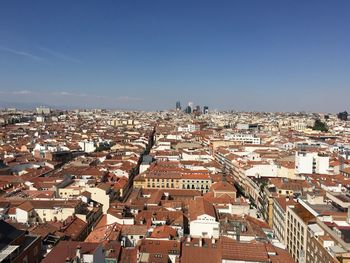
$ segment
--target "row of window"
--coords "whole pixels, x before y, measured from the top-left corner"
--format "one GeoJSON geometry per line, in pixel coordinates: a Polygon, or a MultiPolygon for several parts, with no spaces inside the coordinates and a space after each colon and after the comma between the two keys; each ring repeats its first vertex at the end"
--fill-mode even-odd
{"type": "MultiPolygon", "coordinates": [[[[168,179],[155,179],[149,178],[148,181],[148,183],[152,183],[159,182],[168,183],[172,182],[172,183],[174,182],[179,183],[180,181],[180,180],[168,179]]],[[[207,184],[211,181],[207,180],[181,180],[182,184],[183,183],[203,183],[207,184]]]]}

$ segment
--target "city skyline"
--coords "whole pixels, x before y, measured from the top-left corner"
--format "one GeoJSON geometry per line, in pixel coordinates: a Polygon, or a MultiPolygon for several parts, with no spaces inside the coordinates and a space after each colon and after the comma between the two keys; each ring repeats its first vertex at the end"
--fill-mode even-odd
{"type": "Polygon", "coordinates": [[[338,263],[350,263],[350,0],[249,0],[134,1],[60,0],[12,0],[1,2],[0,16],[0,263],[15,263],[225,263],[229,262],[338,263]]]}
{"type": "Polygon", "coordinates": [[[348,14],[350,4],[346,1],[292,1],[282,3],[278,1],[253,1],[249,2],[223,1],[218,4],[211,1],[190,2],[180,1],[174,3],[155,1],[144,3],[106,2],[102,5],[94,1],[49,3],[44,1],[26,2],[12,1],[3,4],[0,13],[0,101],[14,103],[86,108],[111,108],[145,110],[163,110],[172,108],[176,100],[186,103],[190,100],[202,105],[208,105],[210,109],[253,111],[294,111],[337,112],[349,109],[350,83],[349,65],[350,45],[350,18],[348,14]]]}

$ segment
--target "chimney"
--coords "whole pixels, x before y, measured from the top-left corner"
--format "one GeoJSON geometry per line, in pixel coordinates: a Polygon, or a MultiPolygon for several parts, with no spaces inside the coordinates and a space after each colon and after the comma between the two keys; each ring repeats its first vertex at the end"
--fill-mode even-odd
{"type": "Polygon", "coordinates": [[[215,237],[214,239],[212,236],[211,241],[211,243],[214,244],[216,243],[215,237]]]}
{"type": "Polygon", "coordinates": [[[199,247],[203,247],[202,246],[203,241],[202,238],[199,238],[199,247]]]}
{"type": "Polygon", "coordinates": [[[187,237],[187,242],[191,242],[191,236],[189,234],[187,237]]]}
{"type": "Polygon", "coordinates": [[[240,237],[243,224],[240,222],[238,227],[236,229],[236,240],[239,241],[240,241],[240,237]]]}
{"type": "Polygon", "coordinates": [[[141,218],[140,220],[140,224],[143,225],[144,223],[144,218],[141,218]]]}
{"type": "Polygon", "coordinates": [[[79,244],[76,248],[76,257],[79,259],[81,259],[81,247],[79,244]]]}

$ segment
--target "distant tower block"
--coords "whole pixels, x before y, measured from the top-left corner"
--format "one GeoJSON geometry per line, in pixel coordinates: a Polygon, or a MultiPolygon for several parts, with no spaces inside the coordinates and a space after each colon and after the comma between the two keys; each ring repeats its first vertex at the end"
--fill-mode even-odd
{"type": "Polygon", "coordinates": [[[177,101],[176,104],[176,110],[179,111],[181,110],[181,105],[180,101],[177,101]]]}
{"type": "Polygon", "coordinates": [[[188,105],[191,109],[192,112],[194,108],[194,103],[193,102],[189,102],[188,105]]]}
{"type": "Polygon", "coordinates": [[[203,114],[208,114],[209,112],[209,107],[208,106],[204,106],[203,109],[203,114]]]}

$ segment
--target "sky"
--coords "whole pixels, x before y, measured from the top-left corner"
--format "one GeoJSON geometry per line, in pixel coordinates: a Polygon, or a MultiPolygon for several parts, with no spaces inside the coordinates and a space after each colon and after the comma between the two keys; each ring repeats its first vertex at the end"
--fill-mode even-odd
{"type": "Polygon", "coordinates": [[[3,0],[0,7],[0,102],[30,103],[63,107],[132,109],[143,110],[157,110],[174,108],[177,100],[185,107],[190,100],[196,105],[208,105],[211,109],[253,111],[294,111],[337,112],[350,109],[350,1],[346,0],[229,0],[125,1],[94,1],[86,0],[34,1],[3,0]]]}

